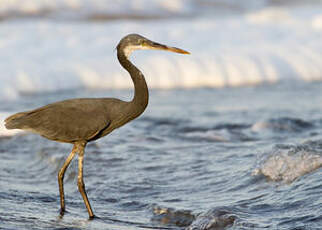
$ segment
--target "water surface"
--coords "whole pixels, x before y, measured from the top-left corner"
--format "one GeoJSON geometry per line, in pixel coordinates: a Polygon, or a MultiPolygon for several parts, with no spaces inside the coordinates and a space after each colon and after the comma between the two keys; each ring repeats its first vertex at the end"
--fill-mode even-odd
{"type": "MultiPolygon", "coordinates": [[[[84,178],[89,197],[95,213],[100,218],[89,221],[85,207],[77,188],[77,161],[73,162],[65,178],[65,189],[67,212],[63,218],[59,218],[59,197],[57,181],[57,173],[71,149],[72,145],[52,142],[33,134],[22,134],[0,138],[0,152],[1,156],[0,169],[0,229],[186,229],[244,229],[319,229],[322,225],[321,171],[322,161],[322,92],[322,83],[287,82],[279,84],[254,87],[214,89],[206,88],[195,89],[151,90],[149,106],[142,116],[106,137],[87,146],[85,155],[84,178]]],[[[87,90],[75,90],[49,94],[49,93],[26,95],[18,100],[0,105],[0,111],[17,111],[29,109],[61,99],[76,97],[98,97],[107,95],[124,99],[131,98],[131,91],[125,90],[95,91],[87,90]]]]}

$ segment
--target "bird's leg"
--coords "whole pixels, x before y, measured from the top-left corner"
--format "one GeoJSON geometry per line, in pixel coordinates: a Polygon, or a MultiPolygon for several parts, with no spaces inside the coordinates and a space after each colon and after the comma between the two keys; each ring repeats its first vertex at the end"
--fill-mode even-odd
{"type": "Polygon", "coordinates": [[[60,215],[64,215],[65,209],[64,191],[63,182],[65,172],[76,153],[77,149],[75,145],[74,146],[71,152],[65,161],[61,169],[59,170],[58,175],[58,180],[60,196],[60,203],[61,207],[60,211],[60,215]]]}
{"type": "Polygon", "coordinates": [[[89,215],[89,219],[93,219],[94,217],[94,215],[90,204],[86,193],[85,186],[83,179],[83,165],[84,155],[84,151],[86,144],[86,142],[82,142],[84,143],[79,143],[78,148],[78,186],[79,192],[80,192],[82,196],[87,209],[89,215]]]}

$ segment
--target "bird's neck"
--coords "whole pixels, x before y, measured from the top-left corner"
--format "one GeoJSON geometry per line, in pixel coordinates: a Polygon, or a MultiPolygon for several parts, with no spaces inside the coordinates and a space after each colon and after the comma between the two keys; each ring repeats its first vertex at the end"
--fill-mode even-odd
{"type": "Polygon", "coordinates": [[[137,115],[141,114],[144,111],[148,104],[149,94],[147,85],[144,77],[140,70],[128,60],[127,56],[122,51],[118,51],[117,55],[119,61],[123,68],[125,68],[129,73],[131,77],[134,84],[134,96],[131,102],[130,101],[130,105],[134,107],[138,113],[137,115]]]}

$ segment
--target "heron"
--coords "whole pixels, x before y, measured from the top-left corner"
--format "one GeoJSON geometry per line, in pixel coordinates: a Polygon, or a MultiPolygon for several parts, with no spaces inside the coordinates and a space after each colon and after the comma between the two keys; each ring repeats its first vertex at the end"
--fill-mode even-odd
{"type": "Polygon", "coordinates": [[[117,46],[117,57],[122,67],[127,70],[131,77],[134,85],[134,98],[130,101],[124,101],[114,98],[82,98],[70,99],[52,103],[36,109],[24,112],[20,112],[10,116],[5,119],[5,125],[7,129],[19,129],[32,132],[40,135],[50,140],[73,144],[72,150],[66,159],[58,173],[58,182],[60,198],[60,216],[64,216],[65,210],[64,185],[63,183],[65,172],[76,154],[78,154],[78,174],[77,181],[78,189],[84,201],[90,220],[95,217],[86,193],[85,186],[83,179],[83,165],[85,148],[88,142],[92,142],[109,134],[109,133],[141,115],[145,110],[148,104],[149,96],[148,88],[143,74],[129,59],[132,52],[138,50],[151,49],[169,51],[182,54],[190,54],[189,52],[182,49],[161,44],[150,40],[138,34],[129,34],[122,38],[117,46]]]}

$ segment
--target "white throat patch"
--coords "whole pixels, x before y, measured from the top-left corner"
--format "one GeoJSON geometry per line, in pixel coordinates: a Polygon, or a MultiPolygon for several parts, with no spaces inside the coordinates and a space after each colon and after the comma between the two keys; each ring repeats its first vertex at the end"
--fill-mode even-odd
{"type": "Polygon", "coordinates": [[[132,53],[132,52],[136,50],[141,50],[148,49],[150,48],[140,45],[141,46],[135,45],[128,45],[130,46],[126,46],[123,51],[124,51],[124,53],[126,57],[126,58],[130,58],[129,57],[132,53]]]}

